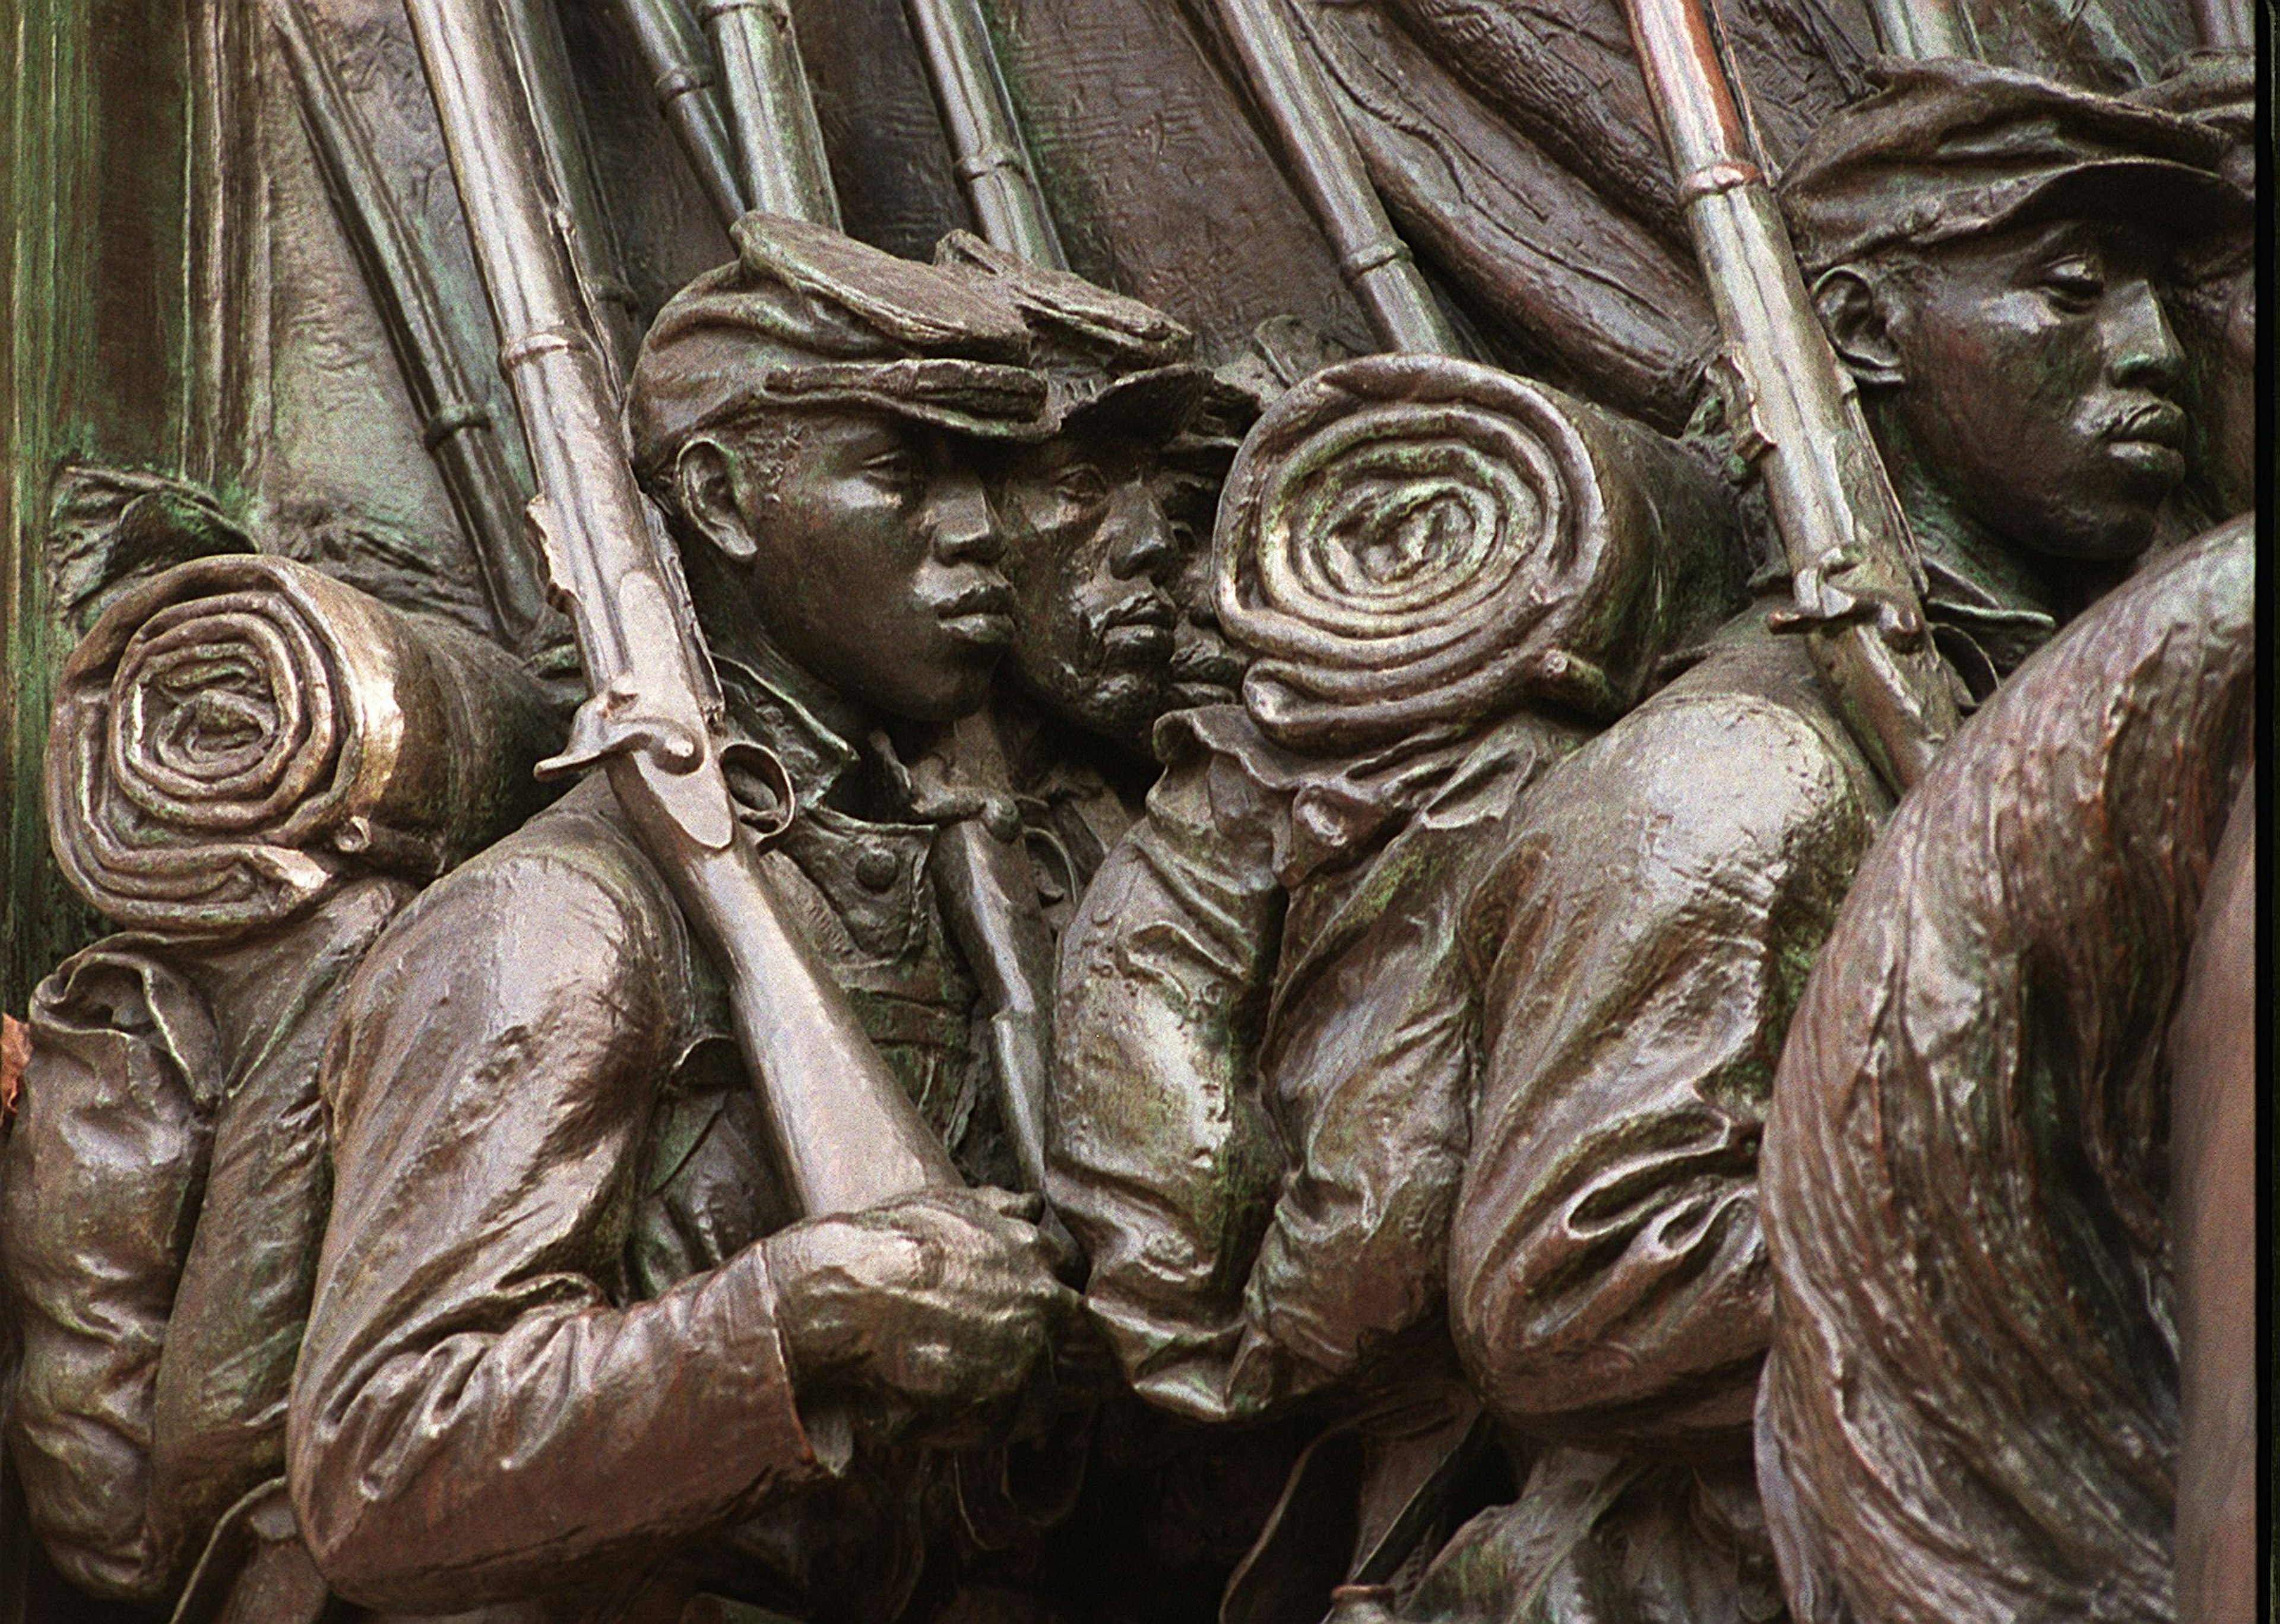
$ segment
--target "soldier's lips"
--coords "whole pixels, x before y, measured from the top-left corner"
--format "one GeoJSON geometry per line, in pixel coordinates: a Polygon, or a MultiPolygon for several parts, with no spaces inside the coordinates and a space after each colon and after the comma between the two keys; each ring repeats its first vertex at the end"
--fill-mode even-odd
{"type": "Polygon", "coordinates": [[[1014,635],[1010,589],[998,582],[972,582],[939,604],[936,612],[945,635],[953,641],[981,648],[1001,649],[1011,643],[1014,635]]]}
{"type": "Polygon", "coordinates": [[[1101,643],[1107,654],[1120,663],[1144,660],[1154,661],[1167,659],[1172,652],[1175,638],[1170,627],[1147,623],[1135,623],[1110,627],[1102,634],[1101,643]]]}
{"type": "Polygon", "coordinates": [[[1159,663],[1167,659],[1172,652],[1177,613],[1175,606],[1157,592],[1142,592],[1124,599],[1100,617],[1098,636],[1103,650],[1116,664],[1159,663]]]}
{"type": "Polygon", "coordinates": [[[2153,402],[2119,414],[2103,435],[2116,458],[2135,470],[2170,481],[2183,477],[2186,468],[2183,450],[2188,431],[2184,411],[2170,402],[2153,402]]]}
{"type": "Polygon", "coordinates": [[[1001,648],[1010,645],[1014,636],[1014,625],[1009,615],[990,611],[974,611],[960,613],[944,612],[939,619],[944,635],[954,641],[979,647],[1001,648]]]}

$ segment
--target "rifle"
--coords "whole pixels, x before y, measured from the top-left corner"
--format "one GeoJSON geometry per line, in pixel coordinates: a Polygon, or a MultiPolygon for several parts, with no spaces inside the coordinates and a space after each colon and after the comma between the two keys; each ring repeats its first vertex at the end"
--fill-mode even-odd
{"type": "Polygon", "coordinates": [[[546,611],[543,588],[520,533],[520,484],[483,393],[468,373],[470,360],[451,327],[442,291],[374,151],[371,135],[329,64],[312,44],[304,0],[273,0],[271,9],[318,165],[366,282],[372,290],[408,392],[425,428],[424,439],[478,563],[495,629],[504,645],[525,653],[546,611]]]}
{"type": "Polygon", "coordinates": [[[1839,716],[1887,783],[1899,792],[1913,785],[1960,721],[1945,669],[1929,637],[1921,604],[1921,568],[1911,534],[1868,430],[1856,389],[1823,332],[1715,47],[1707,0],[1623,0],[1637,50],[1669,151],[1727,350],[1728,410],[1740,453],[1760,460],[1769,506],[1789,558],[1799,608],[1788,620],[1805,632],[1814,665],[1839,716]]]}
{"type": "Polygon", "coordinates": [[[1870,10],[1880,43],[1891,54],[1918,58],[1975,56],[1973,29],[1960,0],[1871,0],[1870,10]]]}
{"type": "MultiPolygon", "coordinates": [[[[980,817],[944,826],[936,837],[928,864],[946,922],[980,985],[1002,1116],[1026,1182],[1041,1196],[1046,1189],[1046,1121],[1051,1089],[1053,944],[1041,909],[1026,845],[1018,827],[1003,839],[980,817]]],[[[975,0],[905,0],[905,7],[974,213],[986,240],[1048,268],[1067,269],[1063,249],[1037,185],[987,28],[975,0]]],[[[1011,802],[1010,776],[994,717],[986,710],[957,724],[949,748],[964,774],[1011,802]]],[[[1070,1256],[1077,1251],[1049,1210],[1044,1227],[1070,1256]]]]}
{"type": "Polygon", "coordinates": [[[921,53],[944,124],[980,231],[984,239],[1047,268],[1066,270],[1068,265],[1051,216],[1044,204],[978,0],[905,0],[905,10],[921,53]]]}
{"type": "MultiPolygon", "coordinates": [[[[728,985],[739,1045],[753,1077],[789,1188],[807,1213],[854,1211],[903,1194],[959,1182],[947,1155],[866,1036],[844,993],[799,932],[759,864],[759,841],[741,827],[722,766],[721,704],[674,552],[632,473],[607,365],[585,319],[567,212],[548,186],[531,122],[487,0],[405,0],[413,35],[435,101],[476,260],[501,339],[500,365],[517,398],[539,494],[528,509],[559,599],[570,613],[591,697],[576,714],[566,750],[545,766],[558,774],[599,762],[640,844],[666,876],[728,985]]],[[[788,820],[793,800],[780,762],[755,759],[775,778],[788,820]]]]}
{"type": "Polygon", "coordinates": [[[678,0],[619,0],[618,8],[631,35],[637,53],[651,78],[658,109],[675,135],[702,188],[725,226],[744,212],[745,204],[730,156],[727,132],[711,91],[717,79],[703,60],[705,45],[678,0]]]}
{"type": "Polygon", "coordinates": [[[753,208],[840,228],[842,218],[787,0],[698,0],[697,8],[713,42],[737,149],[743,196],[753,208]]]}
{"type": "Polygon", "coordinates": [[[1317,68],[1291,35],[1277,0],[1219,0],[1219,10],[1254,96],[1315,216],[1337,254],[1340,271],[1360,300],[1382,341],[1390,350],[1464,357],[1467,349],[1422,279],[1408,248],[1395,230],[1368,176],[1358,147],[1317,68]]]}

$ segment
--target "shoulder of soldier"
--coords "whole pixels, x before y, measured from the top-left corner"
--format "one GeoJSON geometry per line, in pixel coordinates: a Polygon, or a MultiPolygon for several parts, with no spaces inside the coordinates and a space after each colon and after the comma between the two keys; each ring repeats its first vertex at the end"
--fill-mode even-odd
{"type": "Polygon", "coordinates": [[[1719,631],[1691,667],[1546,773],[1514,808],[1511,860],[1580,869],[1610,879],[1647,867],[1705,876],[1775,861],[1849,868],[1891,809],[1889,796],[1827,702],[1801,640],[1768,632],[1762,602],[1719,631]]]}
{"type": "Polygon", "coordinates": [[[1832,705],[1802,637],[1772,631],[1767,612],[1783,598],[1759,600],[1721,628],[1706,643],[1700,658],[1609,729],[1608,752],[1629,754],[1638,769],[1682,784],[1748,769],[1787,768],[1781,783],[1760,782],[1760,789],[1778,805],[1783,786],[1815,802],[1837,792],[1880,821],[1891,810],[1891,797],[1832,705]]]}
{"type": "Polygon", "coordinates": [[[662,877],[634,843],[604,780],[595,775],[512,834],[429,886],[391,926],[360,966],[345,1018],[350,1024],[402,1008],[435,1011],[439,1022],[455,1024],[469,1036],[593,1017],[630,1040],[647,1041],[643,1028],[658,1028],[660,1042],[689,1004],[689,942],[684,923],[662,877]]]}

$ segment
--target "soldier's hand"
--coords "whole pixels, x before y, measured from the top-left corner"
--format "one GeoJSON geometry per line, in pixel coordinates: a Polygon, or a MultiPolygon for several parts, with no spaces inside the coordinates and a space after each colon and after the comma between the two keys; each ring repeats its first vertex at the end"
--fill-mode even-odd
{"type": "Polygon", "coordinates": [[[1036,1227],[1037,1199],[996,1189],[960,1189],[923,1192],[855,1214],[801,1222],[765,1242],[795,1389],[804,1405],[820,1398],[882,1403],[934,1420],[952,1420],[1014,1395],[1077,1313],[1078,1297],[1055,1277],[1051,1251],[1036,1227]]]}

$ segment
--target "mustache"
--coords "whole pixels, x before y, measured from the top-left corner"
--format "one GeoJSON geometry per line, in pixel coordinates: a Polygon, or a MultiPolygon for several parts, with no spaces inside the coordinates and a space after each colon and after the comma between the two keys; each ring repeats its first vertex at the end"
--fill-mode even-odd
{"type": "Polygon", "coordinates": [[[1167,595],[1152,586],[1133,591],[1104,609],[1087,612],[1090,631],[1096,635],[1121,627],[1132,626],[1152,626],[1168,630],[1175,627],[1178,610],[1167,595]]]}

